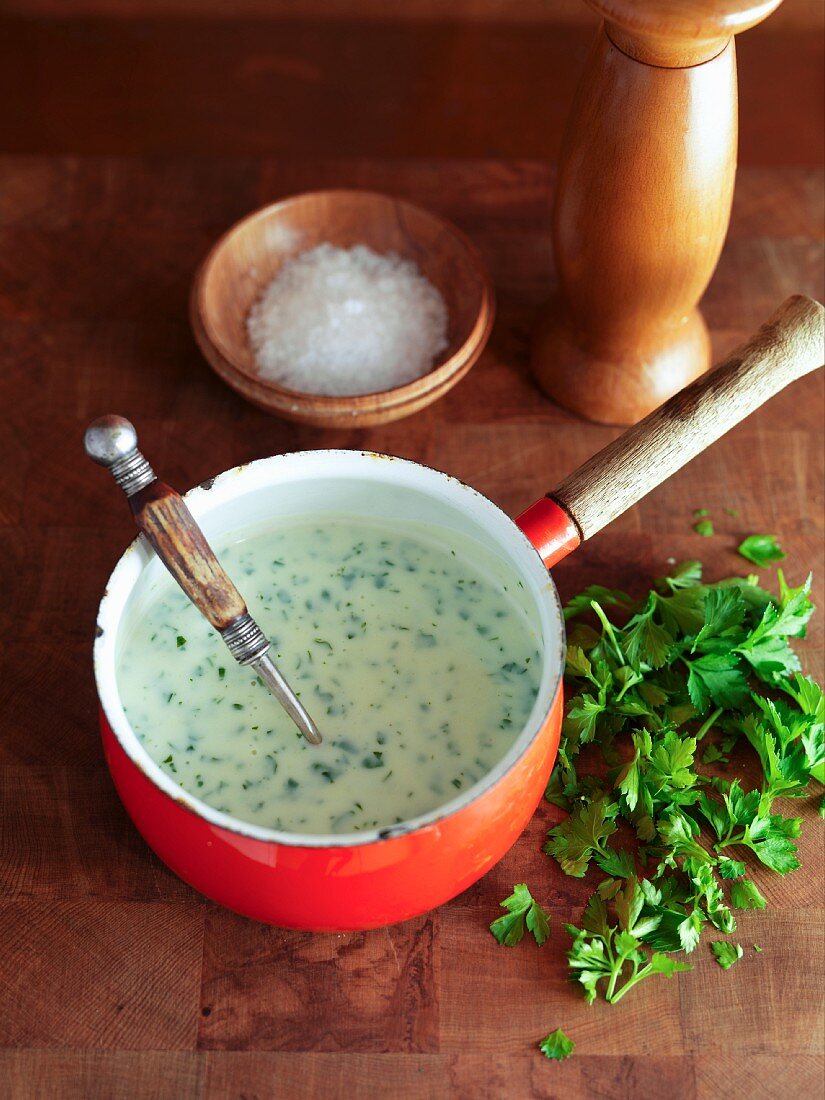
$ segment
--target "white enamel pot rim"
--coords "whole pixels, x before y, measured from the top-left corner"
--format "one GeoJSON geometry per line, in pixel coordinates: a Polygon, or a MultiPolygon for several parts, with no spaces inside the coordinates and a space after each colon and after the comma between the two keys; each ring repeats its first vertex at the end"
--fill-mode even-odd
{"type": "MultiPolygon", "coordinates": [[[[544,725],[561,685],[565,640],[564,621],[557,590],[537,550],[509,516],[478,491],[449,475],[410,460],[366,451],[328,449],[287,453],[259,460],[227,470],[185,494],[188,506],[210,538],[210,522],[231,507],[240,508],[258,494],[299,485],[305,492],[320,481],[358,486],[376,493],[384,489],[400,501],[405,491],[429,502],[458,528],[486,541],[489,549],[506,557],[529,591],[541,630],[543,647],[542,675],[534,707],[518,737],[498,764],[471,788],[428,813],[384,829],[344,835],[297,834],[254,825],[212,808],[182,788],[149,757],[127,720],[116,683],[117,636],[130,597],[142,573],[155,556],[142,534],[129,545],[111,574],[98,610],[94,651],[94,671],[100,703],[110,727],[130,760],[163,793],[220,829],[246,837],[294,847],[337,848],[361,846],[430,827],[470,805],[492,788],[515,766],[544,725]]],[[[349,511],[332,507],[327,512],[349,511]]]]}

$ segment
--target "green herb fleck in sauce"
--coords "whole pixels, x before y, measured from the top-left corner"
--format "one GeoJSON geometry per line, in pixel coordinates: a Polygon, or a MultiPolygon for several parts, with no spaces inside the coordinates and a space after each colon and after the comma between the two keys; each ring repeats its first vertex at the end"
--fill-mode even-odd
{"type": "Polygon", "coordinates": [[[137,599],[117,675],[128,718],[147,751],[181,786],[209,804],[255,824],[304,833],[360,832],[427,813],[472,787],[506,754],[533,709],[541,667],[538,636],[520,580],[499,560],[487,561],[476,546],[447,533],[397,522],[391,531],[343,517],[322,524],[297,522],[258,532],[217,550],[229,573],[243,578],[242,593],[276,646],[279,666],[323,726],[324,745],[309,747],[257,677],[235,663],[220,664],[226,653],[220,639],[162,571],[152,574],[151,598],[137,599]]]}

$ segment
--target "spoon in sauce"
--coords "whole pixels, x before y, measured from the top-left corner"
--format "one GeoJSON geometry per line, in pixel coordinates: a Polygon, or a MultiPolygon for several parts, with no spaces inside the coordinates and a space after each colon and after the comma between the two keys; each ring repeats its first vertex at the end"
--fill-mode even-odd
{"type": "Polygon", "coordinates": [[[243,598],[219,562],[183,499],[175,490],[157,479],[153,469],[137,447],[137,433],[131,422],[122,417],[111,414],[97,419],[85,431],[84,444],[87,455],[96,463],[107,468],[127,496],[136,524],[187,596],[221,636],[233,657],[243,666],[249,666],[258,674],[309,743],[318,745],[323,741],[320,731],[269,655],[271,643],[251,615],[243,598]]]}

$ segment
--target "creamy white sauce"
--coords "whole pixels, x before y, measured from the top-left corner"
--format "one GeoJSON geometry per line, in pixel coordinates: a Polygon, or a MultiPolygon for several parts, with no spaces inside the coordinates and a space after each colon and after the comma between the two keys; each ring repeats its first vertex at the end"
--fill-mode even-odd
{"type": "Polygon", "coordinates": [[[320,727],[325,741],[320,747],[309,746],[256,677],[233,661],[221,640],[166,574],[157,567],[132,601],[118,656],[118,685],[129,722],[151,757],[183,788],[206,803],[247,822],[299,833],[346,833],[397,824],[441,806],[483,777],[507,753],[535,703],[541,664],[537,626],[530,620],[522,584],[507,563],[483,555],[472,541],[447,530],[397,522],[386,528],[345,517],[325,517],[323,523],[292,522],[217,548],[219,556],[272,643],[275,660],[320,727]]]}

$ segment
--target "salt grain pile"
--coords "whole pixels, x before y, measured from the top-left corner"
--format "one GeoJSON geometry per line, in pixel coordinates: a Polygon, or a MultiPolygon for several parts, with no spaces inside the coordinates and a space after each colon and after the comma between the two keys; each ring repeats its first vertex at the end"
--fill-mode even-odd
{"type": "Polygon", "coordinates": [[[440,292],[421,274],[414,263],[393,253],[381,255],[362,245],[344,250],[325,243],[287,262],[250,311],[248,322],[249,338],[260,375],[295,391],[331,395],[355,395],[387,390],[420,377],[432,369],[437,355],[447,347],[447,310],[440,292]]]}

